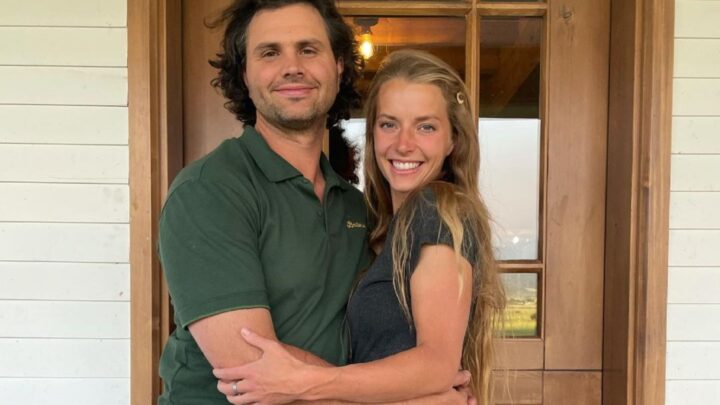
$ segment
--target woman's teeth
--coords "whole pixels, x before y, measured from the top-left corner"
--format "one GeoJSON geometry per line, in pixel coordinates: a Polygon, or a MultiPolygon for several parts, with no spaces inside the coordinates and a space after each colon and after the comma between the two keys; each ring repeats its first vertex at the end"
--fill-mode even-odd
{"type": "Polygon", "coordinates": [[[410,170],[416,168],[420,165],[420,162],[406,162],[392,161],[392,163],[393,167],[399,170],[410,170]]]}

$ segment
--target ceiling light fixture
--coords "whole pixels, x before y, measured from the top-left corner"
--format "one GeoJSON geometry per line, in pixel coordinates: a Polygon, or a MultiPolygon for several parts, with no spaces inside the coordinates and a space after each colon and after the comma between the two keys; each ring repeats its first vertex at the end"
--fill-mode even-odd
{"type": "Polygon", "coordinates": [[[360,39],[359,52],[366,61],[374,55],[374,45],[372,41],[372,33],[370,28],[378,23],[378,17],[357,17],[353,19],[355,25],[360,28],[360,39]]]}

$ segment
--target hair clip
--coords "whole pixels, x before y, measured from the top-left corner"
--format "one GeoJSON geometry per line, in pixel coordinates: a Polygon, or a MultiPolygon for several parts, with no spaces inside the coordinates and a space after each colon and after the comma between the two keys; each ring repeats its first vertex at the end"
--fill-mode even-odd
{"type": "Polygon", "coordinates": [[[462,105],[465,101],[465,99],[461,92],[457,92],[456,95],[457,102],[462,105]]]}

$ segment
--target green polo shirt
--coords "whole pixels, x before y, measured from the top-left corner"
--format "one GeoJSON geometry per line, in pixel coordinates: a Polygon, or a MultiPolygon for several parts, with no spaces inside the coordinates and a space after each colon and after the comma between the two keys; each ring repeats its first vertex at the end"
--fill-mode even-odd
{"type": "Polygon", "coordinates": [[[347,347],[342,327],[348,295],[357,272],[370,264],[370,256],[367,244],[366,211],[360,192],[337,176],[323,155],[320,164],[326,183],[323,202],[319,201],[310,182],[296,169],[270,149],[262,137],[251,127],[247,127],[241,137],[227,140],[207,156],[183,169],[172,185],[160,219],[159,251],[175,312],[176,330],[170,337],[161,357],[160,372],[165,384],[165,392],[159,400],[160,404],[227,404],[226,400],[217,390],[211,367],[187,329],[189,324],[205,317],[231,310],[262,307],[270,310],[275,330],[280,340],[313,353],[334,364],[344,364],[347,347]]]}

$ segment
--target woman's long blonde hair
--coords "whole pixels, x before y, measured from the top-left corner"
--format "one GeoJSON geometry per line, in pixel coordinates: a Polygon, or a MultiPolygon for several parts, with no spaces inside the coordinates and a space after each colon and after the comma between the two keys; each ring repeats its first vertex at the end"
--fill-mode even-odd
{"type": "MultiPolygon", "coordinates": [[[[370,245],[378,252],[385,241],[393,215],[393,210],[389,186],[382,174],[375,159],[373,132],[376,120],[378,96],[381,87],[390,80],[399,79],[414,83],[435,85],[440,89],[446,102],[454,146],[450,155],[446,158],[440,178],[428,184],[435,194],[440,217],[450,231],[456,256],[460,257],[465,232],[470,232],[469,239],[475,241],[477,261],[472,262],[473,298],[470,318],[463,346],[462,367],[472,373],[471,385],[481,404],[488,405],[492,403],[491,379],[494,353],[493,346],[494,328],[501,318],[505,303],[505,295],[501,285],[492,248],[492,240],[488,211],[478,191],[479,161],[479,145],[475,123],[470,107],[466,87],[457,73],[443,61],[425,52],[413,50],[401,50],[392,53],[383,61],[370,87],[365,109],[366,125],[366,151],[364,161],[365,183],[365,195],[374,227],[370,235],[370,245]]],[[[395,215],[392,249],[394,287],[406,317],[411,318],[408,301],[408,282],[405,271],[409,251],[408,234],[409,226],[415,213],[411,201],[416,198],[424,198],[419,190],[415,190],[395,215]]]]}

